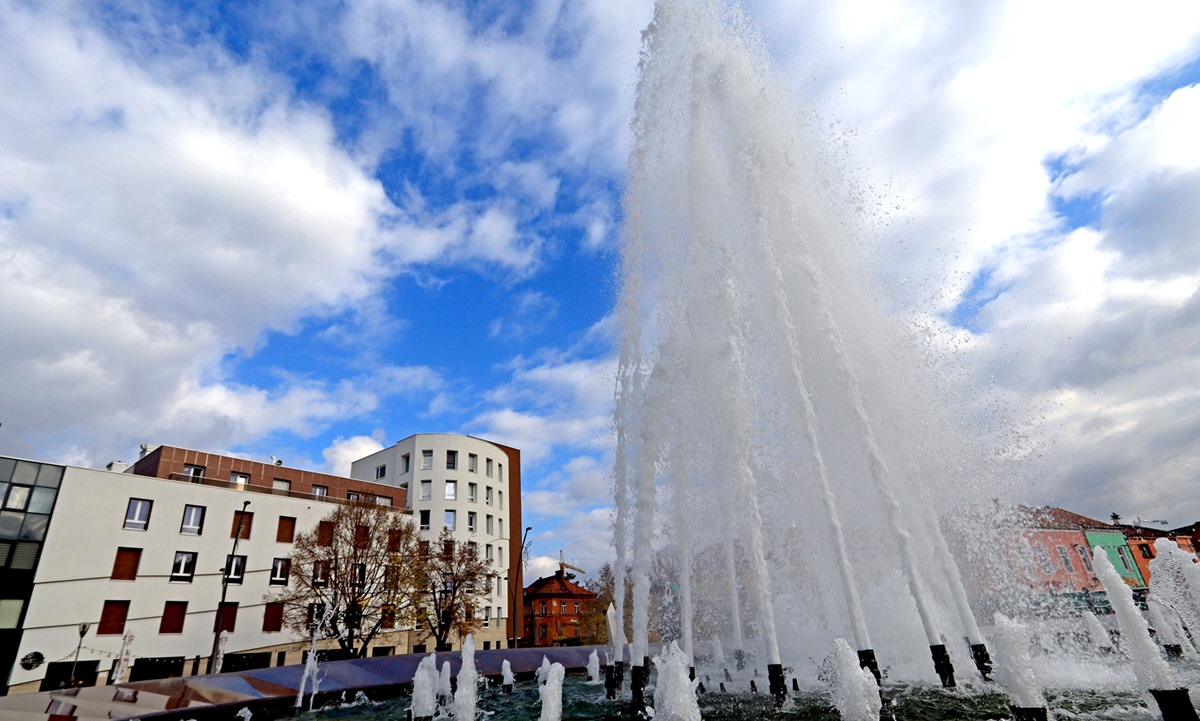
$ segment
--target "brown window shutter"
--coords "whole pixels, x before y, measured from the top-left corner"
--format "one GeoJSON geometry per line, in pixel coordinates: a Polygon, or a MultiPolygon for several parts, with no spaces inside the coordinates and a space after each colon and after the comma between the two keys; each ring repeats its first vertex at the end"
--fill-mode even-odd
{"type": "Polygon", "coordinates": [[[357,549],[363,549],[368,548],[370,536],[368,527],[364,525],[358,525],[355,527],[354,542],[354,547],[357,549]]]}
{"type": "Polygon", "coordinates": [[[283,543],[291,543],[294,539],[295,526],[296,520],[294,517],[280,516],[277,529],[277,536],[276,541],[283,543]]]}
{"type": "Polygon", "coordinates": [[[269,602],[265,604],[264,611],[263,632],[276,632],[281,631],[282,627],[284,606],[282,602],[269,602]]]}
{"type": "Polygon", "coordinates": [[[239,523],[241,527],[241,540],[248,540],[250,537],[253,518],[253,512],[249,512],[235,511],[231,528],[231,538],[238,536],[239,523]]]}
{"type": "Polygon", "coordinates": [[[333,545],[334,527],[333,521],[320,521],[318,526],[317,535],[317,545],[326,547],[333,545]]]}
{"type": "Polygon", "coordinates": [[[387,551],[392,552],[396,552],[400,550],[402,535],[402,531],[393,529],[388,531],[387,551]]]}
{"type": "Polygon", "coordinates": [[[164,605],[163,614],[160,623],[159,634],[177,634],[182,633],[187,610],[188,602],[184,601],[166,601],[164,605]]]}
{"type": "Polygon", "coordinates": [[[126,600],[105,600],[97,630],[97,635],[120,635],[124,632],[126,619],[129,611],[130,601],[126,600]]]}
{"type": "Polygon", "coordinates": [[[142,549],[138,548],[118,547],[111,575],[111,580],[136,580],[142,549]]]}
{"type": "Polygon", "coordinates": [[[238,607],[238,602],[225,602],[219,606],[219,610],[216,621],[220,624],[213,631],[226,631],[232,634],[235,630],[238,607]]]}

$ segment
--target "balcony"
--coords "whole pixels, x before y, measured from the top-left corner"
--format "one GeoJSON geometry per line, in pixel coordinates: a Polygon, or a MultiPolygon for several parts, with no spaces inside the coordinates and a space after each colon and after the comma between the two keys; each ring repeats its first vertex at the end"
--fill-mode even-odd
{"type": "MultiPolygon", "coordinates": [[[[289,490],[282,490],[269,487],[250,484],[236,483],[229,480],[217,479],[180,473],[169,474],[169,480],[261,494],[283,496],[310,501],[344,505],[350,502],[346,499],[333,497],[328,495],[317,495],[289,490]]],[[[413,510],[393,504],[385,507],[395,512],[411,515],[413,510]]]]}

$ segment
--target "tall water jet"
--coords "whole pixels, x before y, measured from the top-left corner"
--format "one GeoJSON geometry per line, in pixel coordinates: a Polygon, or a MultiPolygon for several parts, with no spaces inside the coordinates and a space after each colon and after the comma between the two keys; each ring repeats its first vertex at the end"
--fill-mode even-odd
{"type": "Polygon", "coordinates": [[[844,639],[838,637],[834,642],[834,651],[831,661],[832,702],[844,721],[876,721],[881,718],[882,700],[879,692],[878,683],[869,669],[861,668],[856,654],[844,639]]]}
{"type": "Polygon", "coordinates": [[[801,662],[837,637],[853,637],[860,664],[879,676],[860,579],[869,568],[876,613],[883,613],[890,640],[911,643],[918,627],[944,686],[956,684],[943,629],[951,640],[966,637],[982,674],[990,672],[989,659],[952,557],[917,479],[954,480],[954,462],[932,456],[951,426],[920,396],[929,372],[884,316],[868,280],[849,255],[854,226],[843,183],[826,172],[826,158],[803,132],[758,46],[737,17],[726,23],[712,4],[661,0],[644,35],[626,210],[619,320],[622,328],[615,406],[617,449],[614,471],[618,575],[632,554],[634,667],[644,665],[650,618],[649,596],[655,559],[674,558],[678,623],[667,632],[689,653],[695,636],[721,638],[740,660],[744,652],[759,654],[771,679],[781,679],[785,653],[801,662]],[[838,573],[827,580],[805,567],[804,547],[830,547],[838,573]],[[723,523],[693,534],[695,509],[719,504],[723,523]],[[914,415],[932,431],[920,438],[908,436],[914,415]],[[838,497],[855,499],[853,514],[842,514],[838,497]]]}
{"type": "Polygon", "coordinates": [[[541,709],[538,721],[561,721],[563,702],[562,693],[565,674],[565,667],[559,663],[554,663],[548,667],[542,680],[539,692],[541,703],[541,709]]]}
{"type": "Polygon", "coordinates": [[[420,661],[413,677],[412,701],[409,712],[410,718],[414,721],[430,721],[435,715],[437,703],[437,691],[439,676],[436,663],[436,654],[430,654],[420,661]]]}
{"type": "Polygon", "coordinates": [[[998,612],[995,616],[995,632],[993,642],[1001,663],[997,680],[1009,694],[1012,708],[1017,721],[1045,721],[1048,716],[1047,703],[1032,666],[1028,629],[998,612]]]}
{"type": "Polygon", "coordinates": [[[695,683],[689,676],[689,659],[676,642],[672,642],[653,660],[658,672],[658,679],[654,694],[654,719],[661,721],[700,721],[701,715],[696,696],[695,683]]]}
{"type": "Polygon", "coordinates": [[[468,634],[462,643],[461,658],[461,664],[457,679],[457,687],[453,704],[455,718],[471,720],[475,719],[478,696],[478,683],[479,677],[475,663],[475,648],[472,634],[468,634]]]}
{"type": "Polygon", "coordinates": [[[1141,687],[1147,689],[1159,706],[1165,721],[1198,721],[1187,687],[1178,687],[1171,670],[1160,654],[1150,635],[1146,621],[1139,612],[1133,600],[1132,591],[1124,582],[1112,564],[1103,548],[1098,546],[1094,550],[1094,569],[1105,590],[1116,616],[1121,633],[1121,644],[1130,658],[1135,675],[1141,687]]]}

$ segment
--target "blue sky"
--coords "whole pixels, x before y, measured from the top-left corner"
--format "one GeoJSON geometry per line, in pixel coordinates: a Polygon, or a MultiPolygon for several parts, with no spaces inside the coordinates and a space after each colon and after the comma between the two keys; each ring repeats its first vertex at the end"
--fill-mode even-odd
{"type": "MultiPolygon", "coordinates": [[[[169,443],[344,472],[351,459],[416,432],[465,432],[517,446],[525,452],[526,512],[542,570],[562,551],[588,569],[607,559],[611,399],[622,202],[640,38],[654,8],[649,0],[596,0],[460,3],[402,0],[290,3],[57,2],[0,5],[0,268],[0,453],[92,466],[135,456],[139,443],[169,443]]],[[[1096,516],[1200,519],[1194,484],[1200,447],[1199,211],[1200,151],[1193,129],[1200,125],[1200,12],[1192,1],[1153,6],[994,3],[760,0],[744,5],[796,106],[797,123],[814,127],[868,197],[860,246],[896,321],[929,330],[977,384],[963,402],[1005,411],[995,446],[1028,469],[1014,492],[1028,502],[1064,504],[1096,516]]]]}

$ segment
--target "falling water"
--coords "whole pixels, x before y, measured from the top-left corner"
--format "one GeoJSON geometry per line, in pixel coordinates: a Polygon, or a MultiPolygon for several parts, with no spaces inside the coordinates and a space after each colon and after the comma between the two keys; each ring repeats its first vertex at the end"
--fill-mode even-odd
{"type": "Polygon", "coordinates": [[[995,616],[995,630],[993,641],[998,663],[997,680],[1007,691],[1014,706],[1028,708],[1045,707],[1047,704],[1032,666],[1029,633],[1025,626],[997,612],[995,616]]]}
{"type": "Polygon", "coordinates": [[[541,710],[538,721],[560,721],[562,716],[563,702],[562,691],[565,674],[565,667],[559,663],[553,663],[546,671],[539,691],[541,702],[541,710]]]}
{"type": "MultiPolygon", "coordinates": [[[[702,2],[660,0],[644,37],[631,157],[618,317],[622,327],[615,407],[616,581],[623,585],[625,562],[632,557],[634,665],[643,662],[651,621],[650,585],[655,581],[679,588],[674,626],[664,630],[691,657],[693,637],[716,638],[736,651],[761,649],[768,664],[805,661],[840,636],[852,637],[859,650],[871,648],[872,613],[890,642],[944,644],[944,636],[982,642],[955,564],[926,499],[928,487],[954,486],[960,462],[937,454],[956,444],[953,425],[925,394],[937,381],[894,323],[887,319],[855,255],[856,222],[849,184],[833,170],[822,136],[802,123],[743,19],[702,2]],[[830,548],[837,573],[827,578],[807,564],[806,548],[830,548]],[[721,523],[692,531],[701,510],[720,507],[721,523]],[[654,567],[672,558],[671,578],[654,577],[654,567]],[[839,508],[841,498],[854,501],[852,514],[839,508]]],[[[914,649],[892,650],[894,657],[915,658],[914,649]]]]}
{"type": "Polygon", "coordinates": [[[834,642],[834,652],[832,660],[832,701],[844,721],[877,721],[880,717],[882,701],[876,681],[871,672],[860,667],[857,655],[843,638],[837,638],[834,642]]]}
{"type": "Polygon", "coordinates": [[[595,684],[600,682],[600,664],[598,650],[593,650],[589,656],[586,668],[588,683],[595,684]]]}
{"type": "Polygon", "coordinates": [[[659,721],[700,721],[701,715],[696,696],[695,682],[689,679],[689,658],[676,643],[672,642],[653,660],[658,672],[658,679],[654,694],[654,720],[659,721]]]}
{"type": "Polygon", "coordinates": [[[412,719],[423,719],[432,718],[436,712],[437,698],[438,673],[436,662],[436,654],[430,654],[421,660],[414,675],[413,682],[412,702],[410,707],[412,719]]]}
{"type": "Polygon", "coordinates": [[[1162,658],[1149,633],[1147,624],[1135,605],[1131,590],[1116,571],[1103,548],[1098,546],[1094,550],[1094,569],[1105,590],[1114,611],[1121,633],[1121,644],[1132,662],[1133,669],[1140,685],[1145,689],[1175,689],[1170,668],[1162,658]]]}

